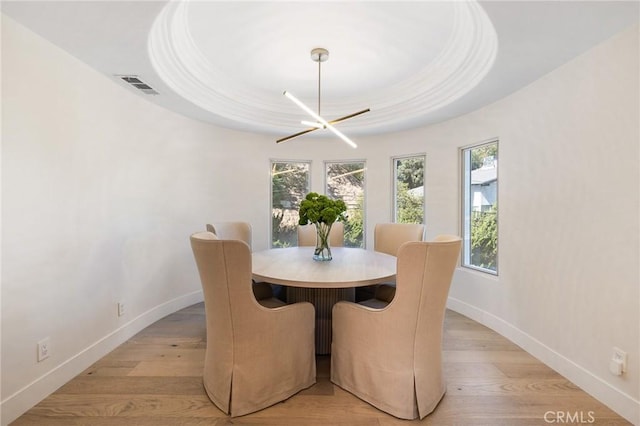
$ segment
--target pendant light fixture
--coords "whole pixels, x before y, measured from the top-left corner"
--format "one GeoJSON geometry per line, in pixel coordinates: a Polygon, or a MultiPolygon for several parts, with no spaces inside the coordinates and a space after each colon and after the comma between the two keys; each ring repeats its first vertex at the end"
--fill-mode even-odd
{"type": "Polygon", "coordinates": [[[350,146],[356,149],[357,145],[353,141],[337,129],[332,125],[357,116],[370,111],[369,108],[329,121],[325,120],[320,114],[321,98],[321,64],[328,60],[329,53],[327,49],[321,48],[316,48],[311,51],[311,59],[318,64],[318,109],[317,113],[308,107],[287,90],[282,93],[294,103],[313,118],[315,122],[303,120],[301,124],[311,127],[310,128],[280,139],[275,142],[280,143],[297,137],[320,129],[328,129],[350,146]]]}

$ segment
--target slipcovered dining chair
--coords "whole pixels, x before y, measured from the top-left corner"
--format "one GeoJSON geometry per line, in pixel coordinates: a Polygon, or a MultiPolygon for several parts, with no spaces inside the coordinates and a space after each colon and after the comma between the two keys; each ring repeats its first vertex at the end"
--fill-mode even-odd
{"type": "Polygon", "coordinates": [[[220,222],[212,224],[207,224],[206,227],[207,231],[214,233],[219,239],[230,240],[236,240],[245,241],[251,250],[252,244],[252,229],[250,223],[246,222],[237,221],[235,222],[220,222]]]}
{"type": "MultiPolygon", "coordinates": [[[[233,222],[219,222],[212,224],[206,224],[207,231],[215,234],[219,239],[230,240],[236,240],[245,241],[251,250],[252,244],[252,229],[250,223],[241,221],[233,222]]],[[[273,307],[284,304],[285,296],[280,285],[275,288],[271,284],[264,282],[254,282],[253,289],[255,298],[262,304],[268,307],[273,307]]]]}
{"type": "Polygon", "coordinates": [[[425,228],[423,224],[395,223],[377,223],[374,229],[374,250],[380,252],[396,256],[400,246],[409,241],[423,241],[425,228]]]}
{"type": "Polygon", "coordinates": [[[212,402],[225,413],[234,417],[257,411],[289,398],[297,392],[314,384],[316,372],[314,334],[314,306],[306,302],[282,306],[270,309],[258,304],[252,295],[251,284],[251,253],[247,244],[237,240],[219,240],[214,233],[202,232],[191,235],[190,239],[204,294],[207,341],[203,379],[205,390],[212,402]]]}
{"type": "MultiPolygon", "coordinates": [[[[315,246],[316,244],[317,234],[315,224],[309,224],[307,225],[299,225],[297,230],[298,242],[298,246],[315,246]]],[[[344,244],[344,223],[340,222],[334,222],[329,233],[329,243],[330,247],[342,247],[344,244]]]]}
{"type": "Polygon", "coordinates": [[[331,381],[337,385],[383,411],[402,419],[423,418],[434,410],[444,394],[445,390],[442,368],[442,331],[446,301],[461,247],[461,239],[456,236],[440,237],[437,242],[409,242],[402,245],[397,254],[397,289],[395,299],[383,309],[375,309],[359,304],[342,301],[333,306],[333,336],[331,354],[331,381]]]}
{"type": "MultiPolygon", "coordinates": [[[[374,250],[380,252],[395,256],[400,246],[405,243],[411,241],[424,241],[425,226],[422,224],[390,223],[377,223],[374,229],[374,250]]],[[[379,285],[363,287],[356,289],[356,301],[364,303],[372,307],[378,307],[383,303],[388,303],[393,299],[395,292],[395,285],[391,283],[379,285]]]]}

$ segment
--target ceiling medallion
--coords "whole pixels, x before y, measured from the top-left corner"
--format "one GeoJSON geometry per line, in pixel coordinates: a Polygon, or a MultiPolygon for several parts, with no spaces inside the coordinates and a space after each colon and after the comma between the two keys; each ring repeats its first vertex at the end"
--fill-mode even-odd
{"type": "MultiPolygon", "coordinates": [[[[375,107],[370,113],[340,124],[348,135],[378,135],[422,126],[448,116],[451,110],[443,110],[444,117],[433,113],[457,101],[480,83],[493,66],[498,49],[497,34],[487,14],[476,0],[449,2],[409,2],[410,8],[389,9],[385,2],[333,2],[342,17],[355,16],[365,24],[367,44],[363,44],[356,38],[338,38],[330,25],[334,11],[322,3],[309,2],[212,2],[184,0],[167,2],[156,18],[149,34],[148,43],[149,59],[154,70],[168,89],[164,99],[169,99],[170,92],[187,101],[183,109],[193,111],[203,120],[228,128],[278,136],[299,131],[300,108],[292,106],[283,108],[282,91],[272,89],[281,86],[280,75],[254,71],[265,65],[265,57],[270,59],[269,68],[278,67],[277,55],[266,49],[264,55],[252,55],[254,46],[275,46],[289,58],[303,40],[305,46],[314,42],[299,25],[309,13],[310,6],[317,14],[314,22],[323,23],[317,29],[329,43],[344,43],[339,48],[345,52],[356,52],[364,58],[379,58],[379,49],[390,45],[384,34],[404,34],[403,24],[409,12],[416,23],[426,23],[407,33],[398,43],[414,49],[416,40],[441,40],[433,49],[430,56],[412,58],[415,70],[381,82],[373,72],[365,85],[356,80],[347,85],[354,93],[339,92],[341,97],[332,95],[323,101],[323,111],[341,116],[364,105],[375,107]],[[435,38],[427,29],[430,12],[442,14],[442,32],[435,38]],[[282,41],[273,33],[258,31],[275,26],[301,36],[282,41]],[[240,43],[227,50],[226,44],[211,46],[210,40],[237,38],[240,43]],[[393,13],[385,31],[377,31],[380,13],[393,13]],[[221,64],[235,63],[230,71],[221,64]],[[238,30],[230,34],[229,22],[238,30]],[[244,39],[248,31],[252,37],[244,39]]],[[[291,85],[298,74],[286,74],[297,68],[289,66],[295,62],[290,60],[282,74],[291,85]]],[[[307,100],[304,88],[289,88],[307,100]]],[[[365,72],[384,61],[367,62],[365,72]]],[[[355,70],[366,63],[354,60],[350,69],[355,70]]],[[[350,75],[338,72],[338,84],[350,75]]],[[[309,135],[324,134],[328,132],[313,132],[309,135]]]]}
{"type": "Polygon", "coordinates": [[[351,118],[352,118],[370,111],[369,108],[335,119],[331,121],[326,121],[321,115],[321,64],[328,60],[329,53],[327,49],[323,48],[314,48],[311,52],[311,59],[318,64],[318,109],[317,113],[312,110],[299,100],[291,93],[285,90],[283,94],[317,121],[313,122],[302,120],[300,124],[310,126],[310,128],[283,138],[277,140],[276,143],[280,143],[300,136],[320,129],[328,129],[353,148],[357,148],[357,145],[349,138],[332,125],[351,118]]]}

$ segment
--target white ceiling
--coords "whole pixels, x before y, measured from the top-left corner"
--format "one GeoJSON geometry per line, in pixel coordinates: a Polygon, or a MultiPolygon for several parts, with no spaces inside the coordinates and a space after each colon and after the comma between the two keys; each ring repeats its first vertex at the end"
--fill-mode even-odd
{"type": "Polygon", "coordinates": [[[639,3],[635,1],[519,1],[443,2],[312,2],[308,1],[286,2],[196,1],[187,3],[158,1],[1,1],[2,12],[65,50],[129,90],[136,91],[116,76],[136,75],[160,94],[139,96],[190,117],[227,127],[282,137],[306,128],[298,122],[309,117],[281,94],[288,89],[313,109],[317,110],[318,64],[310,60],[310,49],[321,46],[329,50],[329,61],[322,63],[322,116],[330,120],[369,107],[371,112],[340,123],[338,127],[351,136],[395,131],[431,124],[469,112],[501,98],[526,85],[602,41],[639,21],[639,3]]]}

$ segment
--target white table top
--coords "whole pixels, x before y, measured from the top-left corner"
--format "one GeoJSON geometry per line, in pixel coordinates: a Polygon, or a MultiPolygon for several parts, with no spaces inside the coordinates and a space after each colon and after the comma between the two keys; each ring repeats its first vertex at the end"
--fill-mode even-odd
{"type": "Polygon", "coordinates": [[[252,270],[254,280],[295,287],[316,288],[342,288],[363,286],[393,281],[396,274],[396,257],[373,251],[356,248],[331,247],[332,261],[317,261],[313,260],[314,247],[292,247],[260,251],[252,253],[252,270]]]}

